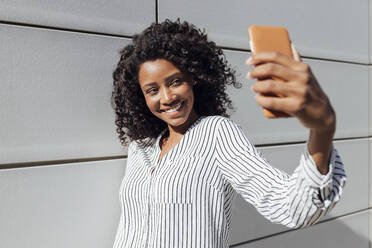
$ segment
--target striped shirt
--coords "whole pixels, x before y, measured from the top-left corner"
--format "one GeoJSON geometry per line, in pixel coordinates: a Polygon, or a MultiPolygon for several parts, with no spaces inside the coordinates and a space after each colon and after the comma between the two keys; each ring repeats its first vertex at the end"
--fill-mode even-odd
{"type": "Polygon", "coordinates": [[[148,146],[141,146],[135,142],[130,143],[128,151],[127,169],[120,188],[121,215],[113,248],[179,248],[183,247],[202,248],[227,248],[229,244],[229,231],[231,222],[233,197],[236,193],[240,194],[247,202],[255,206],[258,211],[270,221],[292,227],[304,227],[314,223],[328,212],[339,199],[346,179],[342,162],[334,147],[331,154],[329,174],[321,175],[306,148],[300,159],[299,165],[291,176],[271,166],[245,135],[240,127],[231,120],[220,116],[209,116],[200,118],[190,126],[180,141],[158,162],[161,150],[159,144],[160,139],[164,132],[148,146]]]}

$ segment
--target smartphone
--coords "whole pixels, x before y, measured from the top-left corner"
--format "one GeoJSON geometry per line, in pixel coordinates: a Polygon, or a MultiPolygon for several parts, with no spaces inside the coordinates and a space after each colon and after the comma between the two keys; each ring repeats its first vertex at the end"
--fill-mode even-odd
{"type": "MultiPolygon", "coordinates": [[[[261,26],[253,25],[248,28],[249,41],[252,54],[256,54],[260,52],[276,51],[286,55],[293,58],[291,43],[288,31],[285,27],[277,26],[261,26]]],[[[286,117],[291,117],[287,113],[266,109],[264,107],[263,111],[264,115],[269,118],[286,117]]],[[[275,80],[279,80],[278,78],[274,78],[275,80]]],[[[279,94],[277,97],[281,97],[279,94]]]]}

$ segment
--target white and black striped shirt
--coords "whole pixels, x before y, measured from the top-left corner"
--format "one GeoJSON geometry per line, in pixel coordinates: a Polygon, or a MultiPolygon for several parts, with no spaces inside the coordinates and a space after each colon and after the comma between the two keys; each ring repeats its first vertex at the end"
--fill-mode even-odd
{"type": "Polygon", "coordinates": [[[239,194],[248,202],[254,205],[261,214],[271,221],[291,227],[301,227],[311,225],[328,212],[339,199],[346,179],[342,162],[335,149],[331,152],[330,169],[328,175],[321,175],[307,150],[301,156],[299,165],[293,174],[289,175],[269,165],[244,134],[241,128],[230,119],[219,116],[210,116],[199,118],[186,132],[178,144],[157,163],[160,153],[159,141],[164,131],[152,145],[141,147],[135,141],[129,145],[127,167],[120,189],[120,197],[122,212],[113,248],[179,248],[183,247],[198,248],[227,248],[231,218],[231,207],[235,192],[239,194]]]}

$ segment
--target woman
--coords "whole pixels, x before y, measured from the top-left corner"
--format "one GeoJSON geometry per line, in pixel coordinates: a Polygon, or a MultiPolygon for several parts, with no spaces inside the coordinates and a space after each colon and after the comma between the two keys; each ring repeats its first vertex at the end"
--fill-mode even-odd
{"type": "Polygon", "coordinates": [[[240,127],[227,117],[227,109],[231,108],[231,102],[225,91],[227,85],[239,86],[232,70],[227,63],[221,50],[200,31],[186,22],[172,22],[167,20],[159,24],[154,24],[133,38],[133,42],[121,51],[121,57],[114,74],[114,88],[112,98],[119,138],[124,145],[129,143],[126,174],[121,184],[120,193],[122,212],[114,247],[227,247],[231,218],[231,206],[235,192],[241,195],[246,201],[254,205],[259,212],[271,221],[291,227],[304,227],[314,223],[328,212],[339,199],[345,180],[343,165],[336,151],[332,146],[332,140],[335,130],[335,114],[329,101],[306,64],[276,53],[262,53],[250,58],[246,63],[256,66],[248,73],[250,78],[261,79],[252,88],[257,94],[256,100],[259,105],[272,110],[284,112],[299,119],[304,126],[310,129],[310,137],[297,169],[291,176],[270,166],[245,135],[240,127]],[[286,83],[266,79],[273,76],[283,79],[286,83]],[[271,97],[267,94],[282,94],[284,98],[271,97]]]}

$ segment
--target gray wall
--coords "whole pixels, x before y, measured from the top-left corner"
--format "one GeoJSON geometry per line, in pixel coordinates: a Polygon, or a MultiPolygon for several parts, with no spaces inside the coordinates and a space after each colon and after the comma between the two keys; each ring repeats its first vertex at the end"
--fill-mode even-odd
{"type": "Polygon", "coordinates": [[[334,144],[341,154],[348,174],[348,182],[341,202],[327,218],[317,225],[301,230],[289,230],[279,225],[269,223],[239,197],[235,201],[230,244],[236,247],[286,247],[369,248],[372,199],[370,181],[370,146],[372,130],[371,96],[372,54],[368,47],[372,45],[371,22],[372,4],[367,0],[260,1],[242,0],[231,1],[211,0],[198,1],[186,0],[173,1],[169,0],[105,1],[47,1],[5,0],[0,2],[0,222],[0,248],[111,247],[113,242],[119,217],[119,203],[118,190],[126,165],[126,148],[121,147],[115,132],[114,117],[109,102],[112,81],[111,74],[118,60],[118,50],[129,42],[132,35],[157,20],[181,18],[207,30],[210,38],[223,48],[229,61],[237,70],[244,87],[238,90],[229,88],[236,110],[231,117],[242,126],[247,134],[274,165],[290,173],[298,163],[308,132],[295,119],[267,120],[257,106],[249,87],[253,82],[244,79],[248,69],[243,62],[249,55],[247,28],[250,24],[283,25],[289,29],[292,39],[306,62],[310,64],[323,88],[329,96],[337,112],[337,130],[334,144]]]}

